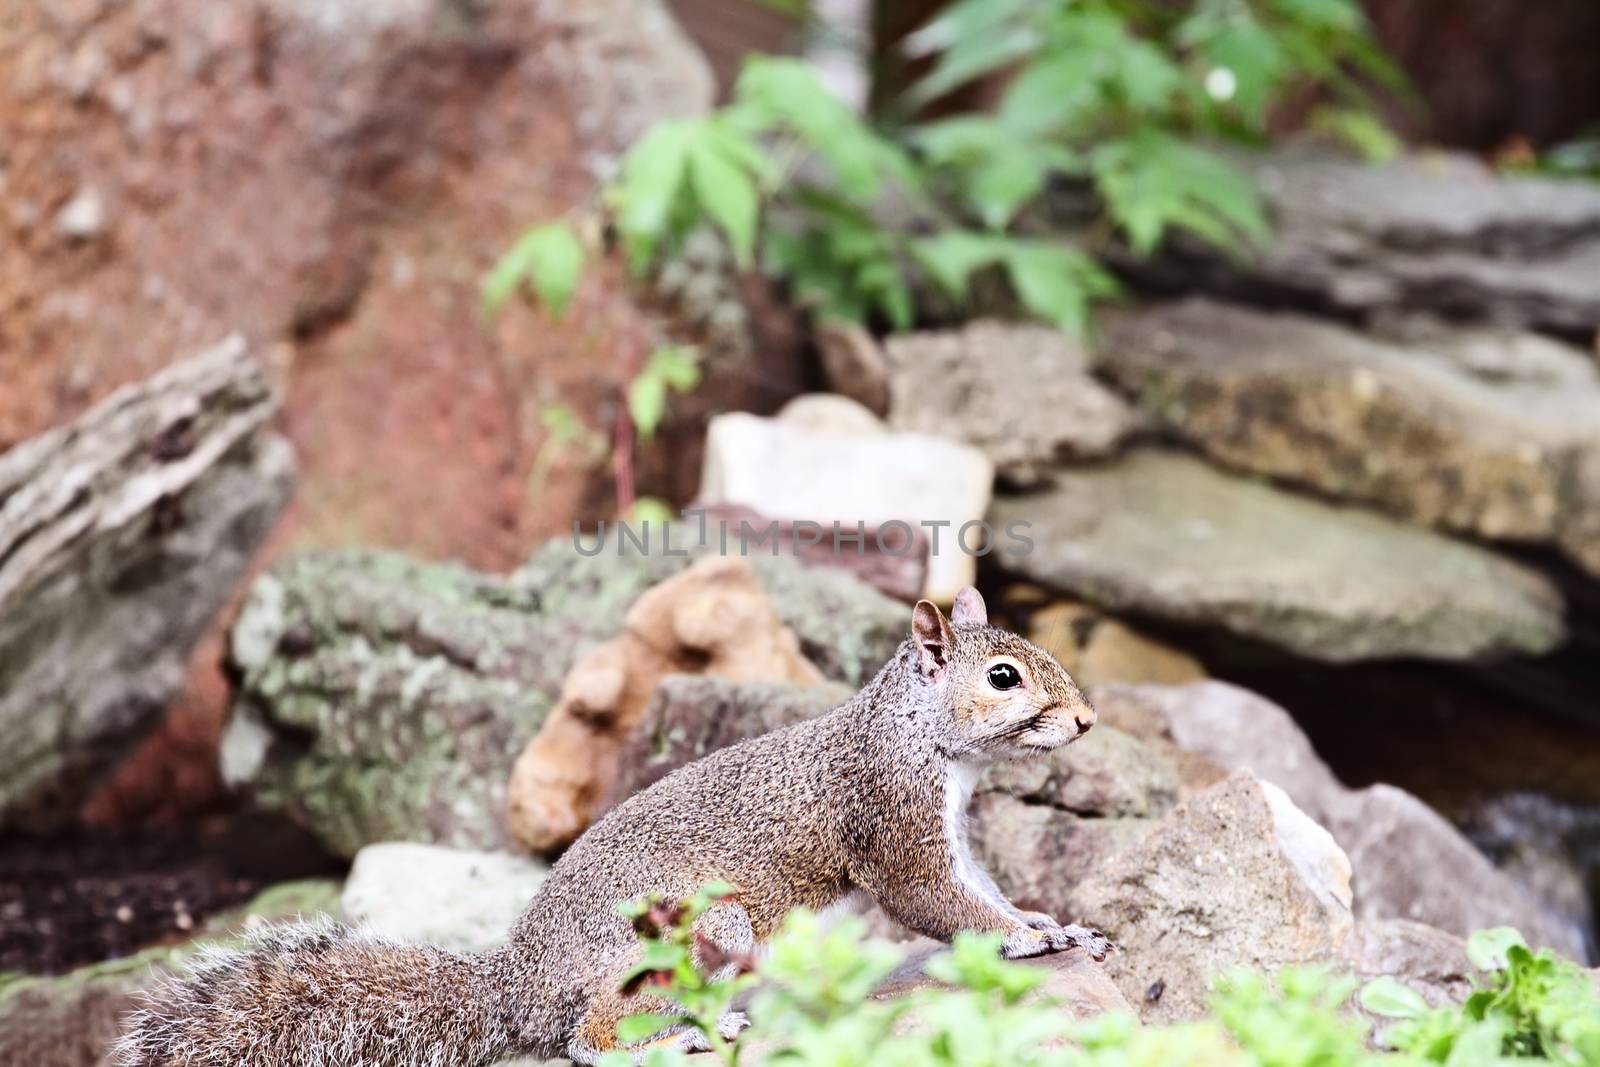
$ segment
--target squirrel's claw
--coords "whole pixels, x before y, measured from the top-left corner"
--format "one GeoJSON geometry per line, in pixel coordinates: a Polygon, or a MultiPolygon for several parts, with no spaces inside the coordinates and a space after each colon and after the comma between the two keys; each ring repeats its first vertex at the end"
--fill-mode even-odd
{"type": "Polygon", "coordinates": [[[1098,931],[1074,925],[1059,927],[1061,933],[1070,946],[1084,948],[1096,962],[1103,962],[1115,946],[1107,937],[1098,931]]]}

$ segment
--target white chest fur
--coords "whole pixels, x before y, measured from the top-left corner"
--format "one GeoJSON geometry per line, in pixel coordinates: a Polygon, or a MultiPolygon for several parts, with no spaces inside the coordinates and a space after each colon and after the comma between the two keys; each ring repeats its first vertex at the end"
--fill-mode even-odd
{"type": "Polygon", "coordinates": [[[972,856],[967,836],[967,809],[982,767],[959,761],[948,765],[944,785],[943,827],[955,877],[958,883],[987,904],[1003,914],[1015,917],[1019,912],[1003,895],[993,881],[972,856]]]}

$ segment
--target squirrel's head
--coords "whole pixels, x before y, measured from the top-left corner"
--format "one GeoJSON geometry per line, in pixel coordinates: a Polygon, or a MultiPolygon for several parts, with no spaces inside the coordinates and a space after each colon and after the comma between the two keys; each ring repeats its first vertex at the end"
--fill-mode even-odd
{"type": "Polygon", "coordinates": [[[1096,713],[1072,678],[1052,655],[1022,637],[990,626],[984,601],[975,588],[967,587],[957,595],[949,621],[931,601],[918,601],[912,614],[912,653],[906,667],[915,673],[914,683],[937,695],[933,702],[919,702],[937,713],[954,750],[964,755],[1017,758],[1055,748],[1082,737],[1096,722],[1096,713]]]}

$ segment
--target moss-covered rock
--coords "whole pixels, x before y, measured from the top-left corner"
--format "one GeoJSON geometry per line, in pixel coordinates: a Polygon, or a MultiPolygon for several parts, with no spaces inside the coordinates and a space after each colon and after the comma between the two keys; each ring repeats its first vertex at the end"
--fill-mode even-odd
{"type": "MultiPolygon", "coordinates": [[[[231,636],[231,657],[240,692],[223,747],[224,775],[235,786],[249,786],[265,806],[285,809],[339,854],[350,855],[374,840],[409,840],[476,848],[510,846],[503,815],[510,766],[551,708],[566,673],[580,654],[620,631],[627,609],[644,589],[686,567],[693,555],[668,555],[657,528],[650,552],[627,544],[586,556],[568,539],[547,544],[513,577],[490,576],[452,565],[419,563],[391,553],[344,550],[290,558],[254,584],[231,636]]],[[[802,568],[791,559],[762,557],[752,560],[783,621],[799,635],[803,652],[829,677],[856,688],[888,657],[907,627],[906,609],[843,572],[802,568]]],[[[673,553],[691,537],[674,536],[673,553]]]]}

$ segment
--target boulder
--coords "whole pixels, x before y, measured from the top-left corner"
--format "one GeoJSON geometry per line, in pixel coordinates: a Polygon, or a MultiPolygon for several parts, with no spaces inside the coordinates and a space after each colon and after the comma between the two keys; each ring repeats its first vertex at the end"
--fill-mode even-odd
{"type": "Polygon", "coordinates": [[[1047,326],[978,319],[957,330],[942,330],[894,336],[886,342],[888,422],[893,430],[950,436],[981,449],[1002,479],[1014,485],[1035,485],[1046,478],[1052,461],[1065,458],[1086,459],[1111,455],[1136,426],[1136,416],[1125,402],[1092,377],[1089,353],[1083,343],[1047,326]]]}
{"type": "Polygon", "coordinates": [[[1207,676],[1204,666],[1192,655],[1152,638],[1090,604],[1072,601],[1055,601],[1033,612],[1028,620],[1027,638],[1055,656],[1081,687],[1113,682],[1175,684],[1204,680],[1207,676]]]}
{"type": "Polygon", "coordinates": [[[776,419],[736,412],[713,417],[709,427],[699,498],[703,503],[743,505],[769,517],[816,523],[815,538],[837,555],[862,552],[868,526],[881,532],[927,530],[931,546],[924,596],[947,603],[975,578],[975,559],[992,537],[983,523],[995,475],[990,461],[977,449],[937,435],[889,432],[868,410],[841,396],[794,400],[776,419]]]}
{"type": "MultiPolygon", "coordinates": [[[[330,849],[347,857],[374,841],[407,840],[477,848],[511,847],[505,820],[506,782],[513,762],[555,702],[568,672],[581,656],[622,629],[628,608],[647,588],[687,568],[692,558],[652,551],[584,556],[569,539],[546,545],[512,578],[489,576],[459,566],[420,563],[392,553],[344,550],[301,554],[287,559],[254,584],[231,634],[230,655],[239,690],[223,746],[223,774],[234,786],[248,786],[265,806],[284,809],[330,849]]],[[[806,569],[787,557],[751,560],[778,617],[798,638],[800,652],[824,674],[855,689],[892,653],[907,629],[906,609],[839,571],[806,569]]]]}
{"type": "Polygon", "coordinates": [[[374,840],[419,840],[475,847],[510,846],[502,820],[507,772],[517,752],[547,712],[575,650],[606,636],[603,604],[592,614],[542,613],[534,590],[457,566],[418,563],[394,554],[366,551],[335,551],[291,556],[253,584],[230,637],[230,664],[239,684],[232,715],[222,741],[223,779],[234,788],[249,786],[259,804],[286,811],[332,851],[349,857],[374,840]]]}
{"type": "Polygon", "coordinates": [[[1550,947],[1579,962],[1587,958],[1586,931],[1579,917],[1561,917],[1535,889],[1499,870],[1450,823],[1414,795],[1390,785],[1377,784],[1344,796],[1326,815],[1326,824],[1346,849],[1356,872],[1357,912],[1361,917],[1412,919],[1463,937],[1479,929],[1505,925],[1517,927],[1535,947],[1550,947]]]}
{"type": "Polygon", "coordinates": [[[1552,585],[1538,574],[1481,549],[1370,513],[1323,503],[1220,472],[1187,455],[1143,448],[1104,468],[1059,470],[1055,486],[1043,492],[998,498],[990,512],[992,526],[1023,530],[1032,547],[996,552],[1002,567],[1118,612],[1136,612],[1199,625],[1212,625],[1330,663],[1382,658],[1464,659],[1547,652],[1563,641],[1562,602],[1552,585]]]}
{"type": "MultiPolygon", "coordinates": [[[[145,378],[183,352],[239,329],[287,370],[285,427],[302,459],[305,490],[297,512],[312,543],[377,543],[508,567],[531,538],[559,530],[580,486],[558,475],[535,509],[526,506],[529,472],[545,436],[538,415],[556,392],[583,417],[595,416],[670,325],[718,350],[717,324],[744,335],[744,356],[758,349],[750,317],[724,271],[715,286],[692,267],[667,280],[663,317],[609,271],[593,271],[563,322],[515,305],[485,330],[479,293],[484,272],[527,226],[581,209],[630,143],[656,121],[704,112],[715,92],[705,61],[657,0],[509,0],[486,5],[445,0],[243,0],[220,8],[206,0],[146,0],[134,5],[91,1],[58,8],[27,6],[0,26],[0,142],[8,146],[0,208],[9,236],[0,251],[0,382],[0,448],[72,417],[116,386],[145,378]],[[618,359],[592,359],[594,338],[618,359]],[[679,277],[698,283],[694,308],[679,277]]],[[[737,375],[707,376],[720,407],[759,397],[789,373],[751,375],[743,359],[737,375]]]]}
{"type": "Polygon", "coordinates": [[[1465,938],[1423,924],[1401,919],[1360,921],[1350,947],[1348,967],[1356,975],[1367,980],[1385,976],[1393,977],[1420,994],[1432,1007],[1457,1006],[1475,990],[1474,972],[1467,954],[1465,938]]]}
{"type": "Polygon", "coordinates": [[[1302,484],[1331,497],[1367,502],[1417,522],[1515,542],[1561,542],[1579,563],[1600,558],[1600,542],[1590,543],[1587,518],[1600,508],[1577,471],[1600,454],[1600,368],[1582,352],[1533,335],[1438,326],[1408,329],[1409,336],[1388,340],[1296,314],[1270,314],[1197,299],[1145,310],[1118,319],[1104,338],[1104,367],[1154,417],[1226,466],[1302,484]]]}
{"type": "Polygon", "coordinates": [[[278,402],[244,340],[234,337],[108,398],[74,423],[31,439],[0,455],[0,827],[50,828],[75,819],[81,802],[135,741],[158,721],[181,686],[191,651],[233,592],[288,499],[294,470],[288,443],[264,429],[278,402]]]}
{"type": "Polygon", "coordinates": [[[1197,241],[1177,241],[1153,264],[1128,263],[1147,278],[1283,306],[1317,305],[1348,314],[1404,309],[1583,333],[1600,325],[1600,292],[1591,282],[1600,272],[1600,190],[1589,184],[1545,177],[1507,176],[1470,157],[1437,153],[1412,155],[1381,165],[1315,151],[1288,149],[1239,159],[1261,190],[1274,223],[1273,240],[1248,255],[1231,256],[1197,241]]]}
{"type": "Polygon", "coordinates": [[[123,1015],[138,1005],[138,994],[180,970],[183,963],[205,948],[225,948],[242,943],[244,934],[264,923],[314,918],[337,913],[339,886],[333,881],[315,880],[274,885],[243,907],[206,920],[195,939],[175,945],[158,946],[124,958],[86,966],[59,977],[43,978],[0,976],[0,1063],[47,1067],[108,1067],[110,1046],[119,1033],[123,1015]]]}
{"type": "Polygon", "coordinates": [[[499,852],[458,850],[406,841],[367,845],[356,854],[339,903],[346,920],[403,943],[428,944],[459,952],[486,952],[506,944],[512,927],[549,873],[547,864],[522,856],[499,852]]]}
{"type": "Polygon", "coordinates": [[[1353,791],[1338,781],[1285,710],[1256,694],[1219,681],[1183,686],[1101,686],[1090,692],[1104,725],[1121,725],[1161,752],[1165,741],[1212,764],[1210,768],[1172,755],[1188,793],[1209,786],[1221,772],[1249,772],[1283,789],[1303,811],[1328,829],[1347,853],[1353,873],[1354,913],[1363,921],[1412,920],[1463,938],[1477,930],[1505,924],[1519,928],[1532,944],[1551,946],[1571,958],[1585,959],[1584,912],[1562,915],[1540,895],[1497,868],[1462,833],[1415,796],[1384,783],[1353,791]]]}
{"type": "Polygon", "coordinates": [[[841,320],[828,320],[816,326],[816,342],[823,373],[830,390],[854,400],[879,417],[888,416],[890,408],[888,359],[875,337],[863,326],[841,320]]]}
{"type": "Polygon", "coordinates": [[[1277,787],[1241,773],[1183,800],[1169,815],[1073,890],[1073,920],[1105,931],[1120,948],[1107,959],[1107,969],[1127,1000],[1138,1005],[1145,1021],[1168,1022],[1204,1015],[1210,983],[1218,975],[1239,966],[1268,970],[1314,962],[1332,963],[1344,956],[1354,931],[1348,861],[1330,835],[1301,811],[1277,787]]]}
{"type": "Polygon", "coordinates": [[[513,837],[530,850],[549,851],[567,846],[590,825],[618,775],[618,754],[643,717],[654,690],[665,676],[689,673],[749,682],[770,681],[806,686],[821,682],[821,672],[800,654],[796,635],[779,620],[750,563],[742,558],[707,556],[647,591],[629,608],[621,634],[583,654],[565,676],[557,702],[515,763],[508,789],[508,820],[513,837]]]}

